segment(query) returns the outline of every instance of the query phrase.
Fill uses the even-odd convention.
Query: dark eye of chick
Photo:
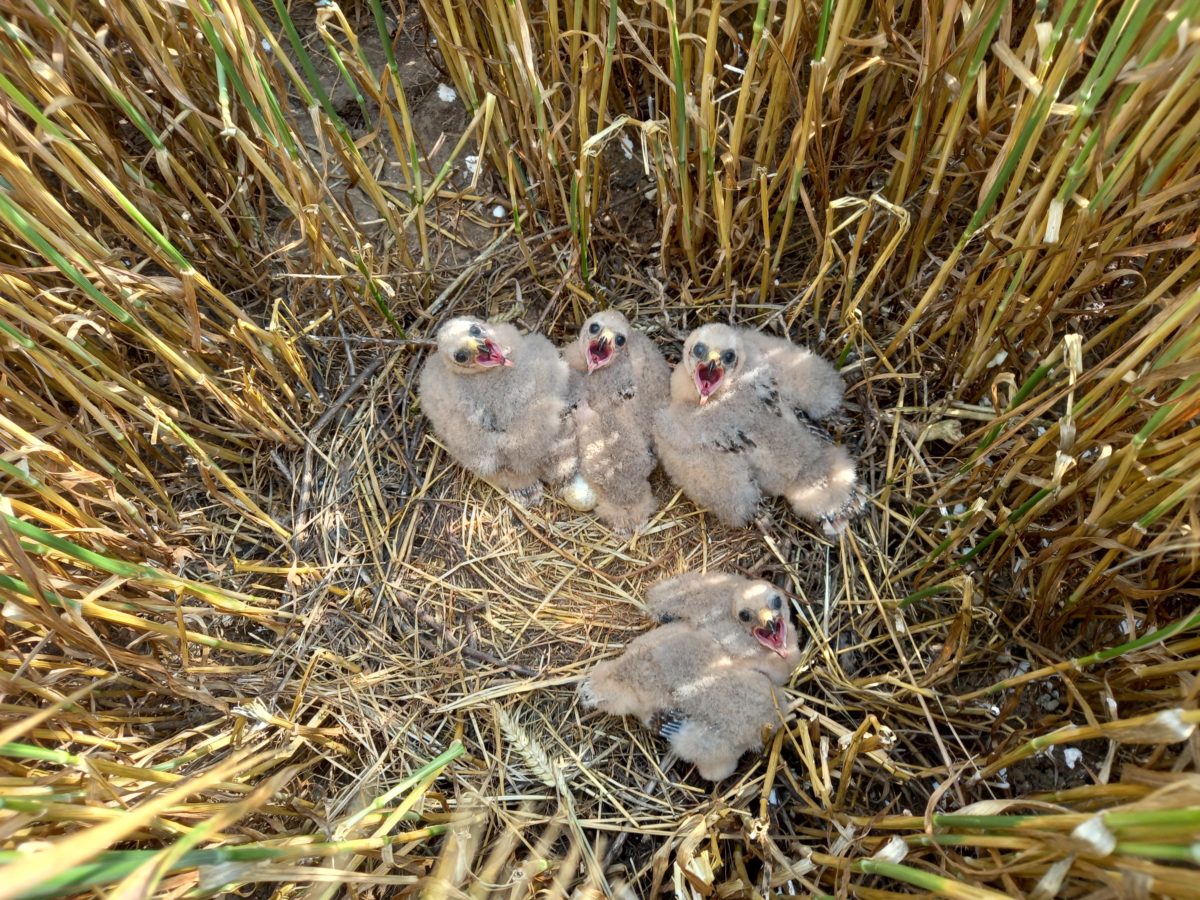
[[[617,335],[615,338],[615,343],[618,347],[622,346],[626,343],[626,339],[624,335]]]
[[[589,328],[589,333],[594,335],[599,333],[601,329],[601,325],[597,322],[593,322]]]
[[[696,359],[702,359],[708,355],[708,347],[703,343],[698,343],[693,347],[692,354]]]
[[[469,330],[470,337],[478,338],[482,336],[482,331],[479,325],[472,325]]]
[[[728,367],[733,365],[736,360],[736,353],[732,350],[728,350],[723,353],[721,358],[724,365]]]
[[[742,609],[739,614],[739,618],[744,622],[749,622],[751,619],[751,614],[749,610]]]
[[[778,594],[774,594],[771,599],[771,608],[777,611],[781,609],[782,605],[782,597]]]
[[[467,351],[463,349],[459,349],[454,355],[454,359],[461,364],[467,362],[469,355]]]

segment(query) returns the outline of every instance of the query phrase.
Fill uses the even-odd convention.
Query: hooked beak
[[[482,367],[492,367],[501,366],[510,367],[514,364],[508,355],[510,351],[488,338],[480,340],[473,340],[476,364]]]
[[[589,374],[611,362],[615,355],[615,348],[614,335],[610,329],[603,329],[597,337],[588,340],[585,350],[585,356],[587,368]]]
[[[753,629],[753,635],[763,646],[782,657],[787,656],[787,649],[788,627],[786,618],[782,612],[777,613],[766,610],[761,610],[758,617],[765,623]]]
[[[712,353],[705,362],[698,364],[694,372],[694,378],[699,396],[699,402],[702,406],[707,403],[711,396],[717,391],[724,379],[725,371],[720,362],[720,357],[718,353]]]

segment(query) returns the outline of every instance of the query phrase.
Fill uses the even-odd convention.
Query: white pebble
[[[457,98],[456,90],[451,86],[440,82],[437,88],[437,94],[440,100],[446,103],[454,102]]]
[[[1068,768],[1073,770],[1078,763],[1082,760],[1083,754],[1081,750],[1071,747],[1063,748],[1064,761]]]
[[[492,213],[493,217],[497,219],[502,219],[507,215],[505,208],[501,205],[498,204],[493,208]]]
[[[478,172],[479,157],[475,155],[467,155],[464,160],[464,164],[469,174],[474,175]]]

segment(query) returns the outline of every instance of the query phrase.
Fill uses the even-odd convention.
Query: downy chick
[[[437,333],[437,349],[423,367],[418,388],[421,405],[436,434],[457,461],[478,476],[509,492],[523,505],[536,505],[543,497],[543,483],[558,483],[572,476],[577,466],[574,429],[568,402],[570,371],[548,339],[538,334],[523,334],[510,325],[461,316],[445,323]]]
[[[581,476],[596,493],[596,514],[617,532],[630,532],[644,523],[653,512],[655,503],[649,480],[656,464],[652,440],[654,414],[668,402],[670,371],[661,353],[648,338],[633,329],[623,314],[613,309],[595,314],[584,323],[578,339],[564,348],[564,357],[572,369],[582,375],[582,398],[575,412]]]
[[[763,729],[779,722],[774,685],[784,681],[778,644],[788,650],[786,624],[767,635],[766,629],[727,606],[724,617],[714,615],[704,627],[685,620],[671,622],[635,638],[621,657],[599,663],[580,686],[582,704],[616,715],[632,715],[668,740],[673,751],[683,760],[694,763],[702,777],[716,782],[732,774],[742,753],[760,747]],[[734,639],[739,631],[744,641]]]
[[[696,572],[682,574],[657,583],[646,592],[646,608],[658,623],[687,622],[708,632],[731,657],[743,660],[777,685],[783,685],[799,663],[798,634],[791,626],[786,601],[778,588],[766,581],[723,572],[701,573]],[[772,652],[764,656],[761,652],[764,648]]]
[[[684,343],[683,358],[671,376],[671,404],[656,417],[655,437],[660,459],[670,478],[696,503],[711,510],[722,522],[739,528],[753,519],[762,497],[785,496],[798,516],[821,523],[827,534],[839,534],[862,504],[856,489],[855,465],[851,457],[810,422],[808,417],[829,415],[840,401],[840,379],[828,364],[799,348],[790,356],[764,335],[713,323],[695,330]]]

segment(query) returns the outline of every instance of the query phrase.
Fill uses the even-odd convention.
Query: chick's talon
[[[510,490],[510,496],[520,505],[527,508],[533,508],[540,505],[544,497],[544,489],[541,482],[537,482],[525,488],[516,489]]]
[[[865,506],[865,501],[862,495],[856,491],[852,497],[838,510],[821,517],[820,522],[824,533],[830,537],[836,537],[845,532],[851,521],[859,515]]]
[[[679,734],[684,725],[683,714],[678,710],[668,710],[657,713],[654,717],[652,723],[653,728],[659,736],[668,739]]]

